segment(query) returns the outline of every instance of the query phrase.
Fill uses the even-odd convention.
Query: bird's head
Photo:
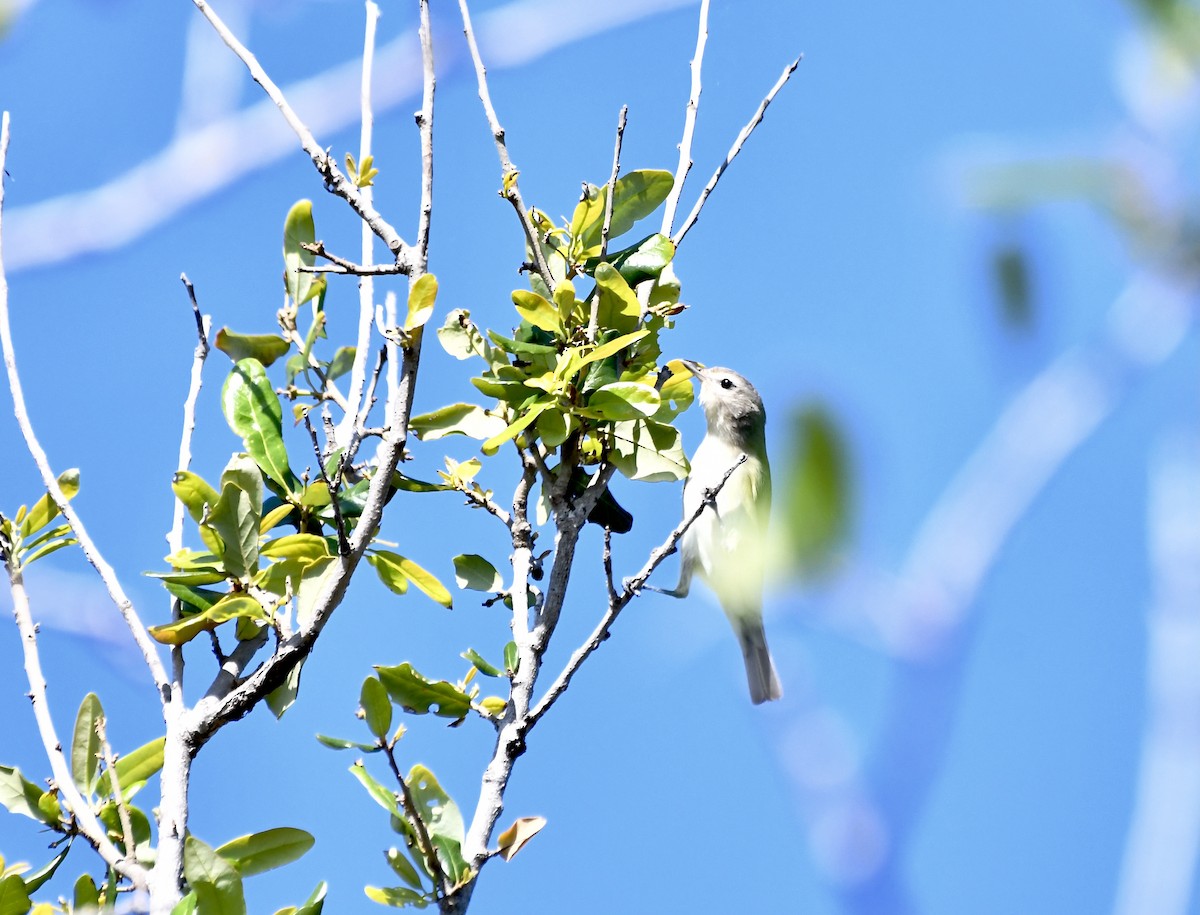
[[[730,369],[721,367],[704,367],[691,360],[679,360],[701,381],[700,402],[705,412],[709,432],[737,443],[745,443],[748,438],[762,435],[765,425],[765,411],[761,397],[751,383],[742,375]]]

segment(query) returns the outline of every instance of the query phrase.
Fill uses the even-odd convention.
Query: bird
[[[680,575],[676,588],[660,592],[680,599],[688,595],[693,576],[698,573],[715,593],[741,646],[752,703],[757,704],[781,698],[782,689],[766,639],[762,613],[764,560],[771,503],[771,477],[766,449],[764,404],[758,392],[744,376],[726,367],[704,367],[692,360],[679,360],[701,382],[699,399],[707,420],[707,432],[692,458],[683,493],[683,519],[696,513],[732,467],[732,473],[711,504],[707,505],[679,541]]]

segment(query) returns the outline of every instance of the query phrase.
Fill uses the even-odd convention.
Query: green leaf
[[[580,368],[589,364],[605,359],[618,353],[649,334],[649,330],[643,328],[617,337],[595,348],[585,356],[583,356],[579,364]]]
[[[94,909],[99,910],[100,898],[98,889],[93,879],[89,875],[85,874],[80,876],[74,884],[73,893],[73,911],[78,912],[87,912]]]
[[[661,398],[657,390],[652,386],[635,382],[622,382],[618,381],[603,386],[592,393],[587,403],[588,411],[599,418],[609,420],[633,420],[654,415],[660,407]]]
[[[470,711],[470,699],[460,688],[446,681],[435,681],[427,679],[416,671],[409,662],[393,667],[376,666],[379,678],[393,701],[411,713],[420,714],[432,713],[444,718],[461,719]]]
[[[276,334],[241,334],[231,331],[227,326],[218,331],[214,342],[216,347],[227,354],[235,362],[248,358],[255,359],[265,366],[270,366],[289,351],[291,345],[288,340]]]
[[[24,915],[29,912],[32,905],[23,880],[17,874],[12,874],[0,880],[0,915]]]
[[[241,876],[235,866],[214,851],[211,847],[189,834],[185,840],[183,858],[184,875],[192,890],[196,894],[198,911],[204,915],[245,915],[246,909]]]
[[[424,326],[433,312],[438,289],[438,281],[433,274],[426,273],[420,276],[411,286],[408,299],[408,311],[403,327],[405,331],[411,331]]]
[[[673,481],[685,479],[690,466],[683,451],[680,433],[674,427],[649,420],[636,420],[616,423],[612,431],[612,446],[608,457],[622,474],[630,479],[651,482]]]
[[[291,670],[282,684],[267,695],[266,700],[269,709],[277,719],[281,718],[285,712],[291,708],[297,698],[303,666],[303,662],[299,662]]]
[[[222,558],[226,571],[230,577],[247,580],[257,573],[259,563],[258,540],[263,491],[262,478],[257,465],[245,455],[234,455],[222,477],[221,495],[204,523],[219,536],[224,546]]]
[[[449,609],[452,605],[451,595],[436,577],[410,559],[388,551],[378,550],[368,555],[368,560],[376,570],[382,582],[390,589],[399,594],[405,594],[409,582],[415,585],[434,601]]]
[[[792,565],[792,570],[802,576],[813,576],[827,571],[848,530],[850,494],[847,448],[831,414],[818,405],[809,405],[798,411],[792,419],[790,448],[786,474],[784,509],[787,548],[785,555]]]
[[[625,334],[638,330],[641,317],[641,306],[635,293],[618,271],[608,263],[600,263],[594,273],[599,296],[598,317],[599,327]]]
[[[453,490],[455,487],[413,479],[396,472],[392,476],[391,486],[398,490],[409,492],[420,493],[448,491]]]
[[[419,874],[416,869],[402,850],[392,847],[384,854],[389,865],[396,874],[410,886],[419,891],[423,890],[423,884]]]
[[[544,400],[535,402],[528,407],[517,420],[510,424],[502,431],[486,441],[481,447],[482,452],[487,455],[494,455],[502,445],[513,439],[538,418],[542,412],[554,406],[554,400]]]
[[[459,588],[487,592],[494,592],[503,589],[503,578],[490,562],[478,554],[461,554],[453,558],[456,582]]]
[[[304,904],[291,915],[321,915],[325,898],[327,891],[327,885],[325,881],[321,881],[310,895]]]
[[[261,363],[254,359],[245,359],[236,363],[223,388],[222,405],[226,419],[233,431],[242,438],[247,451],[266,475],[289,493],[294,490],[296,481],[289,467],[286,449],[282,436],[282,407]]]
[[[392,723],[393,709],[386,690],[382,683],[375,677],[366,677],[360,691],[360,707],[369,730],[377,739],[386,739]]]
[[[503,674],[499,669],[489,663],[477,652],[469,647],[461,656],[471,662],[478,671],[482,674],[491,677],[501,677]]]
[[[420,813],[430,837],[438,851],[438,855],[444,871],[456,886],[461,884],[470,871],[461,855],[461,844],[464,838],[464,822],[459,808],[440,785],[433,773],[423,765],[418,764],[413,766],[407,777],[407,783],[415,806]]]
[[[609,237],[616,238],[630,230],[636,222],[652,213],[668,197],[674,182],[674,176],[670,171],[654,170],[635,170],[618,179],[615,185]],[[586,200],[578,205],[572,220],[571,234],[584,252],[600,243],[607,196],[607,186],[600,186],[592,200]]]
[[[644,239],[637,244],[615,254],[609,254],[608,259],[618,270],[631,287],[647,280],[657,278],[672,260],[676,250],[673,242],[667,237],[661,234],[654,234]]]
[[[387,812],[396,817],[400,816],[399,804],[395,793],[378,782],[365,768],[361,762],[355,762],[350,768],[350,772],[364,787],[373,800]]]
[[[326,372],[326,378],[331,381],[343,376],[352,370],[357,351],[355,347],[338,347],[329,363]]]
[[[475,324],[469,320],[470,312],[464,309],[454,309],[448,315],[443,325],[437,332],[438,339],[444,349],[448,354],[461,361],[476,356],[487,357],[487,344]]]
[[[218,492],[200,476],[188,471],[180,471],[173,475],[172,488],[176,496],[185,507],[193,521],[199,523],[204,520],[206,513],[215,505],[219,498]]]
[[[536,430],[539,437],[547,447],[554,448],[566,441],[570,434],[576,426],[568,414],[564,413],[557,409],[547,409],[538,416],[536,422]]]
[[[234,839],[217,848],[216,853],[232,864],[243,877],[259,874],[287,864],[302,857],[314,844],[314,837],[304,830],[288,827],[278,827]]]
[[[20,814],[51,826],[57,825],[57,818],[48,816],[41,806],[41,797],[45,793],[44,789],[25,778],[17,768],[4,766],[0,766],[0,803],[14,814]]]
[[[412,417],[408,426],[422,441],[432,441],[453,434],[461,434],[479,440],[489,439],[505,429],[507,424],[502,418],[475,405],[464,403],[455,403],[431,412]]]
[[[325,747],[336,750],[355,749],[370,753],[377,752],[381,749],[378,745],[359,742],[317,734],[316,739]]]
[[[162,769],[165,737],[160,737],[116,759],[115,768],[124,796],[128,799],[155,774]],[[100,775],[95,792],[102,797],[110,796],[112,792],[109,773],[105,771]]]
[[[245,594],[231,593],[205,611],[183,617],[173,622],[147,628],[152,638],[163,644],[174,645],[186,644],[202,632],[209,631],[226,622],[236,619],[267,620],[267,613],[258,601]]]
[[[429,904],[425,896],[406,887],[385,887],[365,886],[364,891],[365,895],[374,902],[391,907],[403,908],[411,905],[418,908],[424,908]]]
[[[47,493],[38,500],[21,522],[20,529],[22,538],[26,538],[42,528],[60,514],[58,507]],[[72,499],[78,493],[80,486],[78,468],[72,468],[59,475],[57,481],[61,490],[68,501]]]
[[[222,592],[184,585],[169,581],[163,583],[168,592],[193,611],[203,611],[208,609],[226,596],[226,592]]]
[[[124,833],[119,811],[115,802],[110,801],[101,807],[97,815],[108,831],[109,835],[118,846],[125,849]],[[148,845],[151,837],[151,828],[147,815],[140,809],[131,805],[126,805],[130,820],[132,837],[135,847]]]
[[[171,911],[170,915],[195,915],[198,903],[195,892],[189,892],[175,905]]]
[[[518,672],[520,664],[520,660],[518,648],[515,641],[510,641],[505,645],[504,652],[504,661],[506,672],[510,677]]]
[[[309,267],[315,265],[315,255],[300,246],[305,243],[310,244],[315,243],[315,229],[312,213],[312,201],[306,199],[296,202],[288,213],[285,222],[283,250],[287,293],[297,306],[317,295],[314,285],[315,274],[302,272],[297,269],[301,265]]]
[[[85,799],[91,794],[99,777],[99,756],[101,752],[101,743],[96,726],[97,721],[105,716],[99,699],[95,694],[89,692],[84,698],[78,711],[74,729],[71,755],[72,777]]]
[[[70,850],[70,844],[66,844],[62,849],[53,859],[37,870],[22,876],[27,892],[34,893],[50,880]]]
[[[512,299],[519,315],[533,326],[550,333],[562,336],[564,332],[563,323],[558,308],[541,296],[531,291],[518,289],[512,292]]]
[[[260,556],[275,559],[294,559],[303,562],[313,562],[331,557],[333,553],[326,538],[312,534],[298,533],[283,536],[269,541],[260,548]]]

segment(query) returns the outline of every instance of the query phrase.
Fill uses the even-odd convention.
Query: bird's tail
[[[740,616],[731,620],[742,650],[752,702],[757,704],[782,698],[782,688],[766,640],[765,632],[761,616]]]

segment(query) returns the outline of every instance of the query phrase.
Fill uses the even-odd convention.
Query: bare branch
[[[724,172],[740,152],[743,146],[763,118],[767,108],[776,95],[787,82],[803,58],[801,54],[785,68],[752,117],[739,133],[723,162],[719,165],[700,195],[696,203],[678,232],[671,239],[677,247],[698,219],[701,211],[709,196],[717,184]]]
[[[99,574],[143,655],[163,703],[170,699],[170,684],[155,643],[151,640],[132,603],[123,590],[113,569],[103,558],[61,489],[47,457],[36,436],[29,418],[16,363],[9,318],[7,287],[2,260],[0,260],[0,341],[14,406],[14,413],[29,452],[36,464],[51,498],[65,518],[89,561]],[[5,111],[0,128],[0,216],[3,208],[3,172],[9,133],[9,116]]]
[[[329,273],[345,275],[354,275],[369,278],[373,276],[402,274],[408,272],[396,264],[374,264],[370,262],[369,243],[364,245],[364,263],[358,264],[329,252],[321,240],[314,243],[302,243],[301,247],[318,257],[324,258],[336,266],[332,267],[325,265],[297,265],[295,269],[299,272],[317,274]],[[362,223],[370,237],[374,237],[366,223]],[[362,288],[364,284],[360,283],[360,300]],[[370,189],[364,188],[364,192]]]
[[[621,612],[640,591],[656,568],[675,550],[679,541],[687,531],[712,504],[731,476],[748,459],[743,453],[715,486],[706,491],[705,497],[692,514],[684,518],[663,543],[653,551],[639,573],[625,582],[622,592],[614,600],[610,597],[608,608],[591,635],[571,656],[561,672],[529,715],[527,729],[531,729],[568,687],[572,678],[584,661],[607,639],[612,626]]]
[[[680,197],[687,177],[693,164],[691,152],[702,87],[701,80],[703,57],[707,41],[710,0],[702,0],[700,9],[696,48],[690,65],[691,87],[685,114],[684,128],[679,146],[679,159],[672,188],[666,200],[660,233],[670,237]]]
[[[408,264],[411,254],[410,247],[395,230],[362,195],[357,187],[341,171],[334,160],[318,142],[306,125],[299,118],[275,83],[270,78],[254,56],[236,37],[205,0],[193,0],[195,5],[217,32],[225,43],[245,65],[251,76],[264,90],[278,108],[310,157],[329,190],[345,200],[384,242],[392,253],[397,264]]]
[[[427,264],[433,204],[433,134],[434,100],[436,81],[429,6],[428,0],[419,0],[420,14],[420,27],[419,32],[422,51],[422,106],[416,117],[420,132],[422,169],[421,196],[417,241],[418,265],[420,272],[424,272]]]
[[[307,412],[304,417],[304,424],[309,433],[312,445],[317,461],[320,478],[325,484],[330,496],[330,505],[334,514],[340,555],[344,556],[348,555],[350,550],[345,522],[341,512],[338,494],[338,488],[341,478],[339,473],[337,483],[331,481],[325,470],[325,459],[321,449],[316,431]]]
[[[101,716],[95,720],[95,728],[101,747],[101,753],[108,773],[121,827],[126,856],[131,859],[136,859],[136,844],[129,812],[123,796],[114,754],[107,738],[105,717]]]
[[[614,148],[613,164],[607,187],[599,260],[604,261],[610,234],[616,182],[618,177],[620,165],[620,156],[627,116],[628,106],[622,106],[619,115]],[[592,299],[589,322],[587,332],[589,341],[595,342],[598,327],[599,295],[595,294]]]
[[[195,410],[202,383],[202,369],[210,349],[208,335],[211,329],[211,317],[201,314],[193,285],[185,273],[180,278],[188,293],[196,325],[198,341],[194,354],[189,390],[184,404],[182,429],[177,468],[181,472],[189,469],[191,458],[191,442],[195,426]],[[182,548],[183,518],[185,509],[182,502],[175,500],[173,523],[167,538],[169,552],[174,553]]]
[[[72,815],[80,832],[110,867],[131,880],[135,887],[146,890],[148,873],[130,856],[123,855],[108,837],[106,829],[99,821],[79,792],[70,771],[50,714],[46,693],[46,681],[41,667],[37,641],[37,630],[33,623],[21,570],[11,558],[6,564],[13,601],[13,614],[21,639],[26,676],[30,689],[29,695],[41,740],[53,774],[55,786],[62,796],[66,807]],[[4,112],[4,129],[0,133],[0,173],[3,172],[4,147],[7,136],[8,112]],[[0,299],[3,295],[3,280],[0,276]]]
[[[479,51],[470,17],[467,0],[458,0],[464,30],[477,76],[478,90],[498,153],[502,170],[502,186],[501,195],[512,204],[520,220],[538,273],[551,291],[555,290],[555,284],[537,236],[537,232],[522,198],[517,181],[519,173],[511,161],[507,148],[504,129],[499,122],[490,95],[487,82],[487,72]]]
[[[435,886],[435,897],[441,898],[449,894],[451,886],[438,857],[420,809],[417,805],[405,778],[400,771],[392,746],[381,742],[391,770],[401,789],[401,797],[402,805],[409,821],[415,830],[420,851],[431,871]]]

